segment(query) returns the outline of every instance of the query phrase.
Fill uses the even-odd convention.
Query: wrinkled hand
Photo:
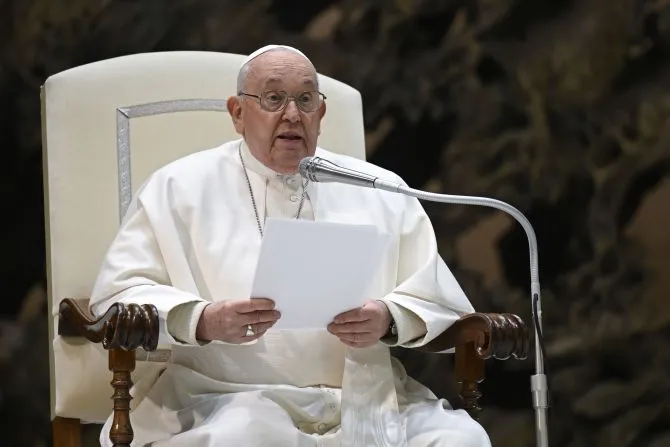
[[[345,312],[335,317],[333,322],[327,326],[329,332],[335,335],[345,344],[352,347],[362,348],[372,346],[378,342],[387,332],[391,323],[392,319],[391,315],[387,307],[382,301],[376,300],[370,300],[361,307]]]
[[[196,339],[204,341],[216,340],[236,344],[245,343],[262,337],[269,328],[273,326],[281,316],[280,312],[276,310],[274,301],[264,298],[249,299],[217,302],[206,306],[199,320],[196,331]],[[247,327],[250,323],[255,334],[252,336],[246,337]]]

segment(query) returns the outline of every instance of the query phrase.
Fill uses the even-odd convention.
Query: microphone
[[[348,184],[352,185],[387,190],[393,192],[400,192],[401,184],[393,183],[365,173],[342,167],[325,159],[318,157],[304,157],[299,164],[299,171],[302,177],[314,182],[335,182]]]
[[[531,389],[536,422],[536,438],[538,447],[548,447],[547,411],[548,407],[548,400],[547,396],[548,388],[544,365],[545,352],[542,334],[542,318],[537,239],[533,228],[529,220],[515,207],[505,202],[495,199],[482,197],[431,193],[411,188],[403,184],[388,181],[372,175],[340,166],[328,160],[318,157],[304,157],[299,164],[299,171],[302,177],[314,182],[334,182],[383,190],[406,195],[422,200],[444,203],[481,206],[498,209],[512,216],[523,228],[527,236],[529,247],[531,290],[531,300],[535,338],[535,375],[531,376]]]

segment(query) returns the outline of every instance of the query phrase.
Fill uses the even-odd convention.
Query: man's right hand
[[[215,302],[206,306],[199,319],[196,331],[196,339],[203,341],[219,340],[228,343],[237,344],[249,342],[259,338],[281,317],[280,312],[276,310],[274,301],[264,298],[255,298],[253,299]],[[248,325],[252,327],[254,336],[246,336]]]

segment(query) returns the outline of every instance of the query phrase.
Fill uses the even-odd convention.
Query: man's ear
[[[324,101],[322,101],[320,106],[318,110],[319,116],[319,124],[318,135],[320,135],[321,131],[321,121],[323,118],[326,112],[327,107],[326,106],[326,102]]]
[[[242,108],[241,101],[242,99],[238,96],[230,96],[227,101],[227,109],[228,111],[236,131],[242,136],[244,132],[244,126],[242,118]]]

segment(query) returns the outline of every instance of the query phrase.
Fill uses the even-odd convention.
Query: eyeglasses
[[[252,97],[258,100],[259,104],[262,109],[270,112],[274,112],[282,110],[286,107],[289,101],[293,100],[298,108],[302,111],[307,113],[314,112],[320,106],[321,101],[325,101],[326,97],[323,93],[316,91],[306,91],[294,96],[290,96],[284,91],[271,91],[264,91],[261,95],[255,95],[243,92],[238,92],[238,95]]]

